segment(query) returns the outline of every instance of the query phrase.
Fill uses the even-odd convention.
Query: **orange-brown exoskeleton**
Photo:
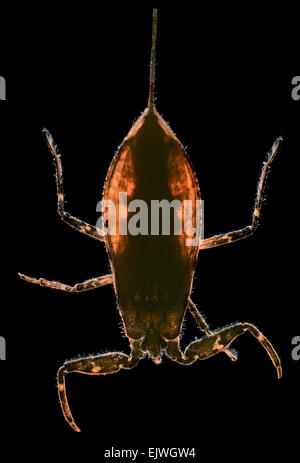
[[[57,149],[49,132],[45,130],[46,139],[55,163],[57,180],[58,212],[64,221],[81,232],[105,243],[110,262],[112,273],[71,286],[42,279],[36,279],[20,274],[22,279],[40,285],[71,292],[84,291],[108,284],[113,284],[125,332],[130,342],[131,352],[129,356],[120,352],[108,353],[64,362],[58,373],[58,388],[60,401],[65,418],[75,431],[79,431],[70,411],[65,390],[65,375],[72,372],[96,375],[103,375],[134,367],[146,354],[156,362],[160,362],[162,353],[178,363],[187,365],[223,352],[236,361],[236,356],[229,348],[233,340],[247,331],[253,335],[266,350],[277,370],[278,378],[282,373],[280,359],[271,344],[256,327],[248,323],[237,323],[216,332],[211,331],[190,297],[195,266],[199,250],[220,246],[250,236],[256,230],[261,212],[267,174],[280,145],[281,137],[276,140],[263,166],[259,182],[252,223],[242,229],[200,240],[197,245],[186,245],[186,234],[170,233],[141,234],[121,233],[119,229],[120,210],[119,193],[126,193],[128,202],[140,199],[151,208],[151,200],[184,201],[189,200],[194,204],[200,200],[200,192],[195,172],[181,144],[168,125],[158,113],[154,104],[154,85],[157,9],[153,13],[153,23],[149,101],[146,109],[135,123],[121,145],[110,166],[103,191],[104,203],[110,201],[116,205],[117,226],[115,233],[101,233],[99,229],[73,217],[65,211],[61,162]],[[179,342],[183,319],[187,310],[192,313],[204,336],[188,345],[183,353],[180,348]],[[194,207],[190,222],[196,223]],[[148,231],[154,223],[151,216],[148,225]],[[125,214],[131,215],[126,208]]]

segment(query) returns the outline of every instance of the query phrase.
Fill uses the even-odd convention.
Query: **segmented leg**
[[[188,306],[188,307],[191,313],[195,319],[201,331],[203,331],[207,336],[211,336],[213,334],[210,330],[206,322],[199,311],[197,307],[189,297]],[[236,361],[237,359],[237,355],[236,355],[229,349],[225,349],[224,352],[232,361]]]
[[[280,136],[274,143],[270,151],[267,156],[267,160],[263,164],[263,166],[259,180],[256,199],[253,213],[252,224],[244,228],[224,234],[216,235],[212,237],[205,239],[201,241],[199,249],[208,249],[230,243],[241,239],[249,236],[253,234],[257,228],[262,207],[264,197],[264,193],[268,174],[270,166],[278,151],[282,139]]]
[[[247,323],[237,323],[212,335],[193,342],[187,347],[183,354],[179,348],[179,344],[178,339],[169,342],[166,348],[166,354],[175,361],[182,364],[190,364],[198,359],[202,360],[218,354],[228,347],[229,347],[233,340],[247,331],[251,333],[261,344],[265,349],[270,357],[277,371],[278,378],[281,378],[282,374],[282,369],[280,359],[272,345],[256,327]]]
[[[20,278],[31,283],[38,284],[38,285],[60,290],[68,292],[81,292],[93,289],[109,284],[113,284],[113,278],[112,274],[105,275],[100,277],[87,280],[81,283],[78,283],[73,286],[69,286],[65,284],[54,281],[49,281],[42,278],[38,279],[32,278],[20,273],[17,274],[21,277]]]
[[[97,356],[93,356],[76,360],[65,362],[63,366],[58,371],[57,377],[59,398],[63,413],[66,420],[69,424],[76,432],[80,432],[80,429],[76,425],[69,407],[66,393],[65,380],[65,375],[73,372],[92,375],[104,375],[118,372],[121,369],[130,369],[134,367],[144,355],[140,348],[140,341],[131,341],[131,347],[132,351],[130,356],[120,352],[108,353]]]
[[[83,233],[96,239],[104,242],[104,235],[102,231],[94,226],[90,225],[83,221],[77,218],[72,216],[64,210],[64,196],[63,185],[62,166],[60,158],[60,155],[57,150],[57,146],[55,144],[51,134],[47,129],[43,129],[43,133],[45,133],[46,140],[49,148],[54,160],[56,171],[57,196],[58,200],[58,212],[64,222]]]

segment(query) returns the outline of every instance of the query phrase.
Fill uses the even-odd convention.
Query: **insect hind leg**
[[[57,196],[58,206],[58,212],[63,221],[72,227],[78,230],[82,233],[104,242],[104,235],[101,230],[96,227],[89,224],[71,215],[65,211],[64,206],[64,195],[63,182],[62,165],[59,153],[57,147],[54,142],[53,138],[51,134],[48,130],[44,128],[43,132],[45,135],[47,144],[51,153],[53,157],[56,171]]]
[[[254,208],[252,216],[252,223],[244,228],[223,234],[218,235],[208,238],[202,240],[199,247],[199,250],[208,249],[223,245],[228,244],[241,239],[251,236],[256,230],[258,226],[259,220],[261,216],[261,212],[264,198],[265,189],[267,181],[267,177],[270,170],[271,163],[272,163],[279,149],[280,145],[282,141],[282,137],[278,137],[275,141],[269,153],[268,153],[266,161],[263,163],[263,167],[260,175],[258,184],[256,198]]]
[[[80,432],[80,430],[76,424],[73,417],[68,403],[66,391],[65,378],[66,374],[74,372],[83,374],[94,375],[103,375],[116,373],[121,369],[131,369],[144,357],[144,353],[140,350],[140,341],[131,341],[131,355],[129,356],[120,352],[107,353],[97,356],[92,356],[65,362],[63,366],[59,368],[57,376],[58,392],[60,402],[64,417],[69,424],[76,432]]]

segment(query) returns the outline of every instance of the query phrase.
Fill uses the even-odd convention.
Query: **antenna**
[[[154,95],[155,73],[155,57],[156,51],[157,29],[157,10],[155,7],[153,10],[152,35],[152,47],[151,51],[150,72],[150,80],[149,95],[149,99],[148,104],[149,108],[153,108],[154,104]]]

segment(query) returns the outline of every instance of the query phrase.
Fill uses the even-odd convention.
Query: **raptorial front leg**
[[[270,166],[276,155],[282,141],[280,136],[274,143],[270,151],[267,156],[267,160],[264,162],[259,181],[257,189],[257,193],[255,203],[251,225],[238,230],[218,235],[202,240],[200,244],[199,250],[208,249],[230,243],[247,237],[253,234],[257,228],[261,212],[264,196],[265,189],[267,178],[268,173],[270,169]]]
[[[104,232],[98,228],[87,223],[71,215],[64,210],[64,196],[63,185],[62,166],[60,156],[51,134],[47,129],[43,129],[43,132],[45,135],[47,143],[54,160],[56,171],[57,196],[58,202],[58,212],[64,222],[83,233],[96,239],[104,242]]]
[[[108,353],[97,356],[93,356],[66,362],[64,364],[58,371],[57,377],[59,398],[64,417],[69,424],[76,432],[80,432],[73,418],[68,402],[66,393],[65,378],[66,374],[74,372],[91,375],[103,375],[115,373],[122,369],[132,369],[145,355],[140,348],[140,341],[131,341],[131,355],[129,356],[120,352]]]
[[[25,275],[20,273],[18,273],[21,279],[25,280],[25,281],[54,289],[56,289],[68,292],[81,292],[93,289],[109,284],[113,284],[113,275],[111,274],[105,275],[100,277],[87,280],[81,283],[78,283],[73,286],[70,286],[59,282],[53,281],[49,281],[42,278],[36,279]]]
[[[267,352],[273,363],[277,371],[278,378],[281,378],[282,374],[282,370],[280,358],[271,343],[265,337],[255,326],[248,323],[237,323],[212,335],[193,342],[187,347],[184,353],[180,350],[178,340],[169,341],[165,350],[166,354],[173,360],[181,364],[189,365],[198,359],[203,360],[218,354],[230,346],[234,339],[248,331],[257,339]]]
[[[191,299],[190,297],[188,303],[188,308],[195,319],[201,331],[202,331],[208,336],[214,335],[213,334],[209,328],[205,320],[202,316],[200,312],[197,307]],[[236,361],[237,359],[237,355],[229,349],[225,349],[224,352],[232,361]]]

